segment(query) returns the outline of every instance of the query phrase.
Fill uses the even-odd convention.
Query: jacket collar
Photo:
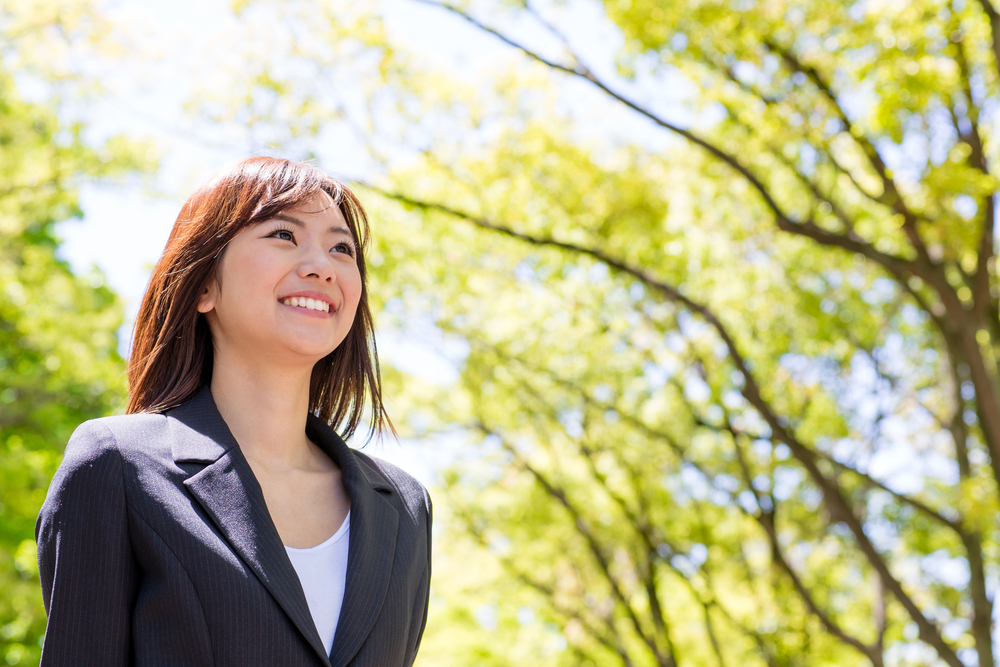
[[[299,580],[268,512],[261,488],[233,435],[219,413],[207,384],[187,402],[167,412],[171,431],[173,459],[178,463],[205,463],[205,467],[191,475],[184,483],[212,520],[233,549],[250,568],[321,658],[324,665],[344,667],[358,651],[377,619],[387,591],[392,570],[399,515],[383,494],[393,494],[392,486],[381,473],[369,466],[362,465],[352,451],[326,422],[312,414],[307,417],[306,433],[341,469],[342,479],[351,501],[351,520],[345,593],[332,650],[328,657],[316,629]]]

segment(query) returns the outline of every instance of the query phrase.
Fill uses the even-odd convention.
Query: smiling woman
[[[392,666],[413,664],[426,619],[430,569],[430,499],[422,486],[400,469],[349,448],[333,428],[350,437],[371,398],[371,433],[393,429],[383,406],[364,264],[369,222],[350,189],[311,165],[260,157],[243,160],[220,173],[185,202],[139,309],[129,371],[129,414],[81,424],[71,439],[36,525],[43,596],[49,616],[41,664]]]
[[[313,367],[309,407],[330,423],[342,425],[344,438],[351,436],[360,422],[366,391],[372,400],[372,426],[376,431],[391,427],[382,403],[371,313],[367,302],[365,253],[370,230],[364,210],[350,189],[313,166],[270,158],[249,158],[218,174],[189,198],[177,219],[160,262],[156,265],[138,314],[129,371],[129,412],[160,412],[178,405],[211,378],[214,352],[206,318],[193,316],[199,299],[210,284],[220,285],[221,274],[216,270],[231,243],[246,243],[246,233],[274,234],[274,243],[286,242],[295,247],[296,228],[303,229],[305,218],[319,216],[327,210],[340,234],[329,247],[331,254],[348,247],[361,281],[361,294],[346,339]],[[309,239],[314,243],[326,239]]]

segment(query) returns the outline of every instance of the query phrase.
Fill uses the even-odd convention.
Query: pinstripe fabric
[[[345,596],[332,651],[327,655],[312,621],[302,589],[268,513],[259,484],[205,387],[193,399],[164,415],[134,415],[96,420],[81,425],[71,438],[36,524],[43,597],[49,618],[41,665],[232,666],[310,665],[328,667],[391,667],[412,665],[426,621],[430,568],[431,501],[423,487],[400,469],[351,449],[322,420],[310,415],[306,428],[308,436],[339,464],[351,502],[351,528]]]

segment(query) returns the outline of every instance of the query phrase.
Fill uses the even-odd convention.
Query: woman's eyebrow
[[[306,224],[302,221],[290,215],[282,213],[278,213],[274,215],[272,219],[280,219],[291,223],[302,228],[306,228]],[[332,226],[326,231],[346,235],[353,238],[353,235],[349,229],[345,227]]]

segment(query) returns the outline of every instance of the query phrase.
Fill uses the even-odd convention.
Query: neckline
[[[303,548],[299,548],[283,545],[287,551],[297,553],[306,553],[320,550],[336,543],[348,532],[350,521],[350,509],[344,520],[336,532],[331,536],[319,544],[311,547]]]

